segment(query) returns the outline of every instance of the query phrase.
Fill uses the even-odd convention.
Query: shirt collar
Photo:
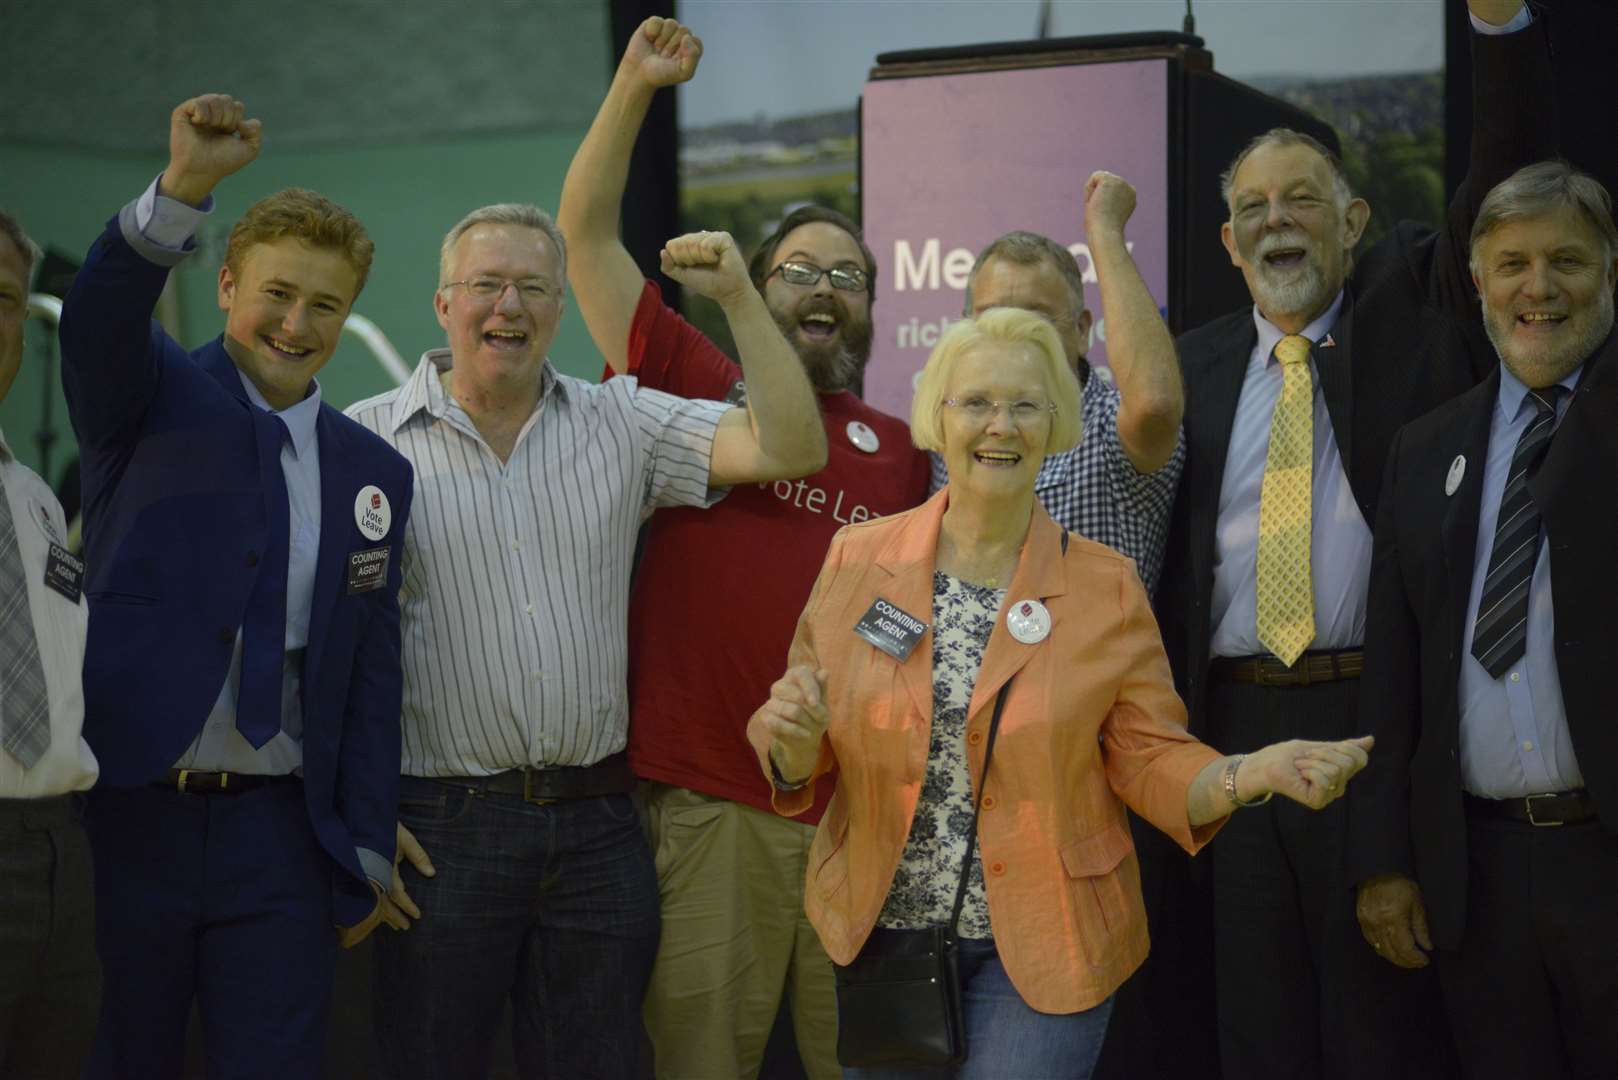
[[[1507,369],[1502,360],[1500,367],[1501,380],[1498,396],[1499,407],[1502,419],[1509,423],[1517,418],[1529,393],[1529,388]],[[1583,363],[1558,383],[1569,391],[1569,397],[1576,388],[1584,367]]]
[[[414,373],[395,402],[391,418],[392,428],[396,432],[418,412],[424,411],[437,420],[445,417],[451,403],[449,394],[445,391],[441,379],[442,373],[451,369],[453,365],[452,351],[447,346],[424,351]],[[543,365],[540,401],[554,391],[565,401],[567,397],[566,387],[547,357]]]
[[[291,437],[295,455],[302,459],[316,439],[316,428],[321,402],[321,390],[318,380],[311,379],[311,389],[302,400],[283,410],[276,410],[266,400],[255,385],[238,368],[238,374],[250,402],[259,408],[278,416],[285,424]]]
[[[1316,344],[1324,338],[1335,324],[1344,302],[1345,292],[1341,289],[1325,312],[1303,328],[1300,334]],[[1287,334],[1262,315],[1255,303],[1253,310],[1254,325],[1257,331],[1259,355],[1265,357],[1266,364],[1270,363],[1275,346]]]

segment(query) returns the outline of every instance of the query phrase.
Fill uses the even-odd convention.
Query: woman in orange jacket
[[[996,308],[950,327],[933,353],[918,385],[911,423],[916,445],[943,453],[951,484],[915,511],[845,527],[835,538],[798,626],[786,672],[747,729],[783,815],[809,807],[815,778],[836,770],[836,790],[813,842],[805,887],[806,909],[832,961],[848,965],[875,932],[948,924],[978,793],[977,845],[959,925],[962,995],[970,1059],[959,1075],[1087,1077],[1099,1052],[1114,991],[1145,958],[1148,940],[1126,805],[1195,853],[1235,808],[1278,792],[1317,809],[1334,799],[1365,761],[1370,739],[1329,744],[1287,741],[1246,756],[1224,757],[1189,736],[1148,599],[1131,562],[1103,545],[1063,534],[1034,498],[1034,479],[1046,454],[1073,447],[1080,437],[1079,388],[1054,329],[1037,314]],[[981,767],[996,696],[1010,682],[987,777]],[[849,1070],[850,1077],[936,1075],[900,1070]]]

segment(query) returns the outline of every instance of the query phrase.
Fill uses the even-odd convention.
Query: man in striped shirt
[[[531,206],[503,203],[469,213],[444,239],[435,309],[450,347],[428,351],[410,382],[349,410],[416,464],[418,485],[401,590],[405,673],[400,843],[411,862],[394,875],[394,901],[419,923],[378,941],[375,1016],[388,1075],[406,1078],[484,1073],[503,1000],[513,1002],[515,1054],[522,1076],[631,1076],[641,1043],[640,1007],[660,931],[653,864],[628,793],[634,783],[626,763],[626,616],[631,566],[638,526],[658,506],[711,506],[729,485],[797,478],[823,466],[827,447],[809,381],[760,297],[729,235],[705,232],[672,240],[662,254],[663,272],[722,305],[744,359],[749,395],[745,408],[679,398],[619,378],[598,386],[558,374],[545,356],[561,316],[566,269],[564,240],[549,216]]]

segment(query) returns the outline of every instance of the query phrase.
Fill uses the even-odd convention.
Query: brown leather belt
[[[154,782],[154,786],[189,794],[238,794],[275,784],[301,782],[301,777],[289,774],[279,775],[249,774],[174,768],[167,770],[162,779]]]
[[[1212,681],[1251,683],[1267,686],[1300,686],[1359,678],[1364,669],[1364,654],[1362,649],[1310,652],[1304,654],[1290,667],[1272,656],[1233,658],[1214,658],[1210,665],[1209,674]]]
[[[1476,817],[1520,822],[1538,826],[1556,826],[1589,820],[1597,814],[1595,803],[1585,789],[1563,792],[1531,795],[1504,799],[1483,798],[1463,792],[1463,801],[1468,815]]]
[[[636,785],[636,779],[628,764],[626,754],[618,753],[590,766],[564,766],[515,769],[488,777],[470,778],[439,778],[441,782],[457,787],[470,788],[483,792],[515,795],[527,802],[542,805],[563,800],[632,792]]]

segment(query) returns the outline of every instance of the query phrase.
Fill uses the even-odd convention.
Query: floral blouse
[[[908,839],[878,923],[882,927],[914,929],[945,925],[949,921],[973,815],[973,800],[965,749],[967,713],[985,649],[1007,591],[968,583],[936,571],[933,580],[933,714],[926,772]],[[957,934],[967,938],[992,939],[979,852],[975,849]]]

